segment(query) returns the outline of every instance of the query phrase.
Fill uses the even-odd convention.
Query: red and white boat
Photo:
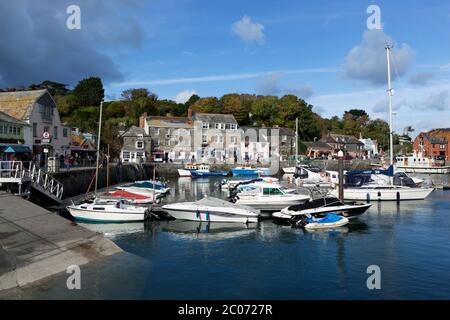
[[[154,202],[153,198],[144,195],[138,194],[123,190],[114,190],[114,191],[107,193],[106,193],[99,195],[102,198],[106,198],[111,197],[116,198],[126,198],[130,202],[136,204],[150,204]]]

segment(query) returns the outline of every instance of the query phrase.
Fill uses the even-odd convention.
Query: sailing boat
[[[131,222],[144,221],[148,216],[149,212],[148,208],[132,205],[126,199],[112,199],[97,197],[98,178],[99,168],[100,144],[103,100],[100,105],[100,111],[98,135],[97,148],[96,167],[94,201],[86,201],[80,204],[76,205],[73,203],[69,206],[67,208],[71,215],[77,220],[92,222],[110,223],[111,222]]]
[[[408,186],[394,185],[393,180],[394,173],[393,154],[393,137],[392,114],[392,103],[393,89],[391,86],[390,58],[391,46],[386,45],[387,67],[388,94],[389,108],[389,122],[390,138],[389,142],[390,166],[388,170],[377,170],[367,171],[368,175],[377,174],[384,174],[390,178],[387,180],[380,180],[375,183],[372,180],[357,187],[344,188],[344,200],[375,200],[382,201],[389,200],[393,201],[410,200],[422,200],[429,196],[434,189],[432,188],[410,187]],[[330,193],[337,197],[338,191],[333,189]]]

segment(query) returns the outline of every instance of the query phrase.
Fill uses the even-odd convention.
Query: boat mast
[[[298,160],[298,118],[296,118],[296,129],[295,133],[296,139],[295,144],[296,148],[296,152],[295,156],[296,164],[297,166]]]
[[[387,72],[388,88],[387,93],[388,91],[389,113],[389,147],[390,165],[393,165],[393,152],[394,154],[393,145],[393,127],[392,106],[392,97],[394,93],[393,89],[391,86],[391,80],[390,59],[390,53],[391,47],[390,45],[386,45],[385,50],[386,48],[387,66]]]
[[[100,150],[100,144],[101,132],[102,114],[103,101],[101,101],[100,106],[99,126],[98,130],[97,145],[96,166],[96,170],[95,187],[95,194],[97,193],[98,183],[99,162]]]

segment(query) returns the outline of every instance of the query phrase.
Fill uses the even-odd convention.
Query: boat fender
[[[199,219],[200,215],[200,213],[198,209],[196,212],[196,218]]]
[[[209,221],[210,221],[210,216],[209,211],[206,211],[206,220]]]

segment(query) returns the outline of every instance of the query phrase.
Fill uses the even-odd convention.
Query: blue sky
[[[107,95],[110,99],[119,98],[122,90],[135,87],[146,87],[161,98],[177,99],[181,101],[194,92],[202,96],[220,96],[226,93],[298,94],[315,106],[315,110],[324,116],[340,115],[349,108],[363,108],[372,116],[386,119],[387,103],[384,41],[394,44],[393,61],[395,128],[400,131],[407,125],[412,125],[417,131],[450,126],[450,1],[263,1],[205,0],[127,1],[62,1],[55,7],[55,2],[43,0],[47,5],[33,6],[33,1],[21,0],[9,15],[22,17],[35,26],[30,29],[18,23],[19,31],[30,32],[48,46],[46,55],[42,50],[37,53],[42,59],[41,68],[29,75],[29,79],[46,77],[45,65],[55,50],[67,50],[67,61],[59,61],[59,69],[47,68],[48,77],[73,85],[76,78],[98,74],[104,79]],[[81,11],[81,30],[55,30],[55,24],[65,22],[67,15],[64,11],[68,4],[79,4]],[[378,5],[381,10],[382,30],[368,32],[366,8],[372,4]],[[0,62],[0,82],[11,83]],[[46,26],[46,10],[55,21],[51,28]],[[45,38],[61,40],[65,45],[57,46]],[[0,40],[9,36],[5,31],[0,31]],[[0,48],[0,57],[7,55]],[[73,61],[77,59],[82,60],[78,65]],[[31,67],[22,72],[31,72]],[[18,22],[11,21],[9,27]]]

